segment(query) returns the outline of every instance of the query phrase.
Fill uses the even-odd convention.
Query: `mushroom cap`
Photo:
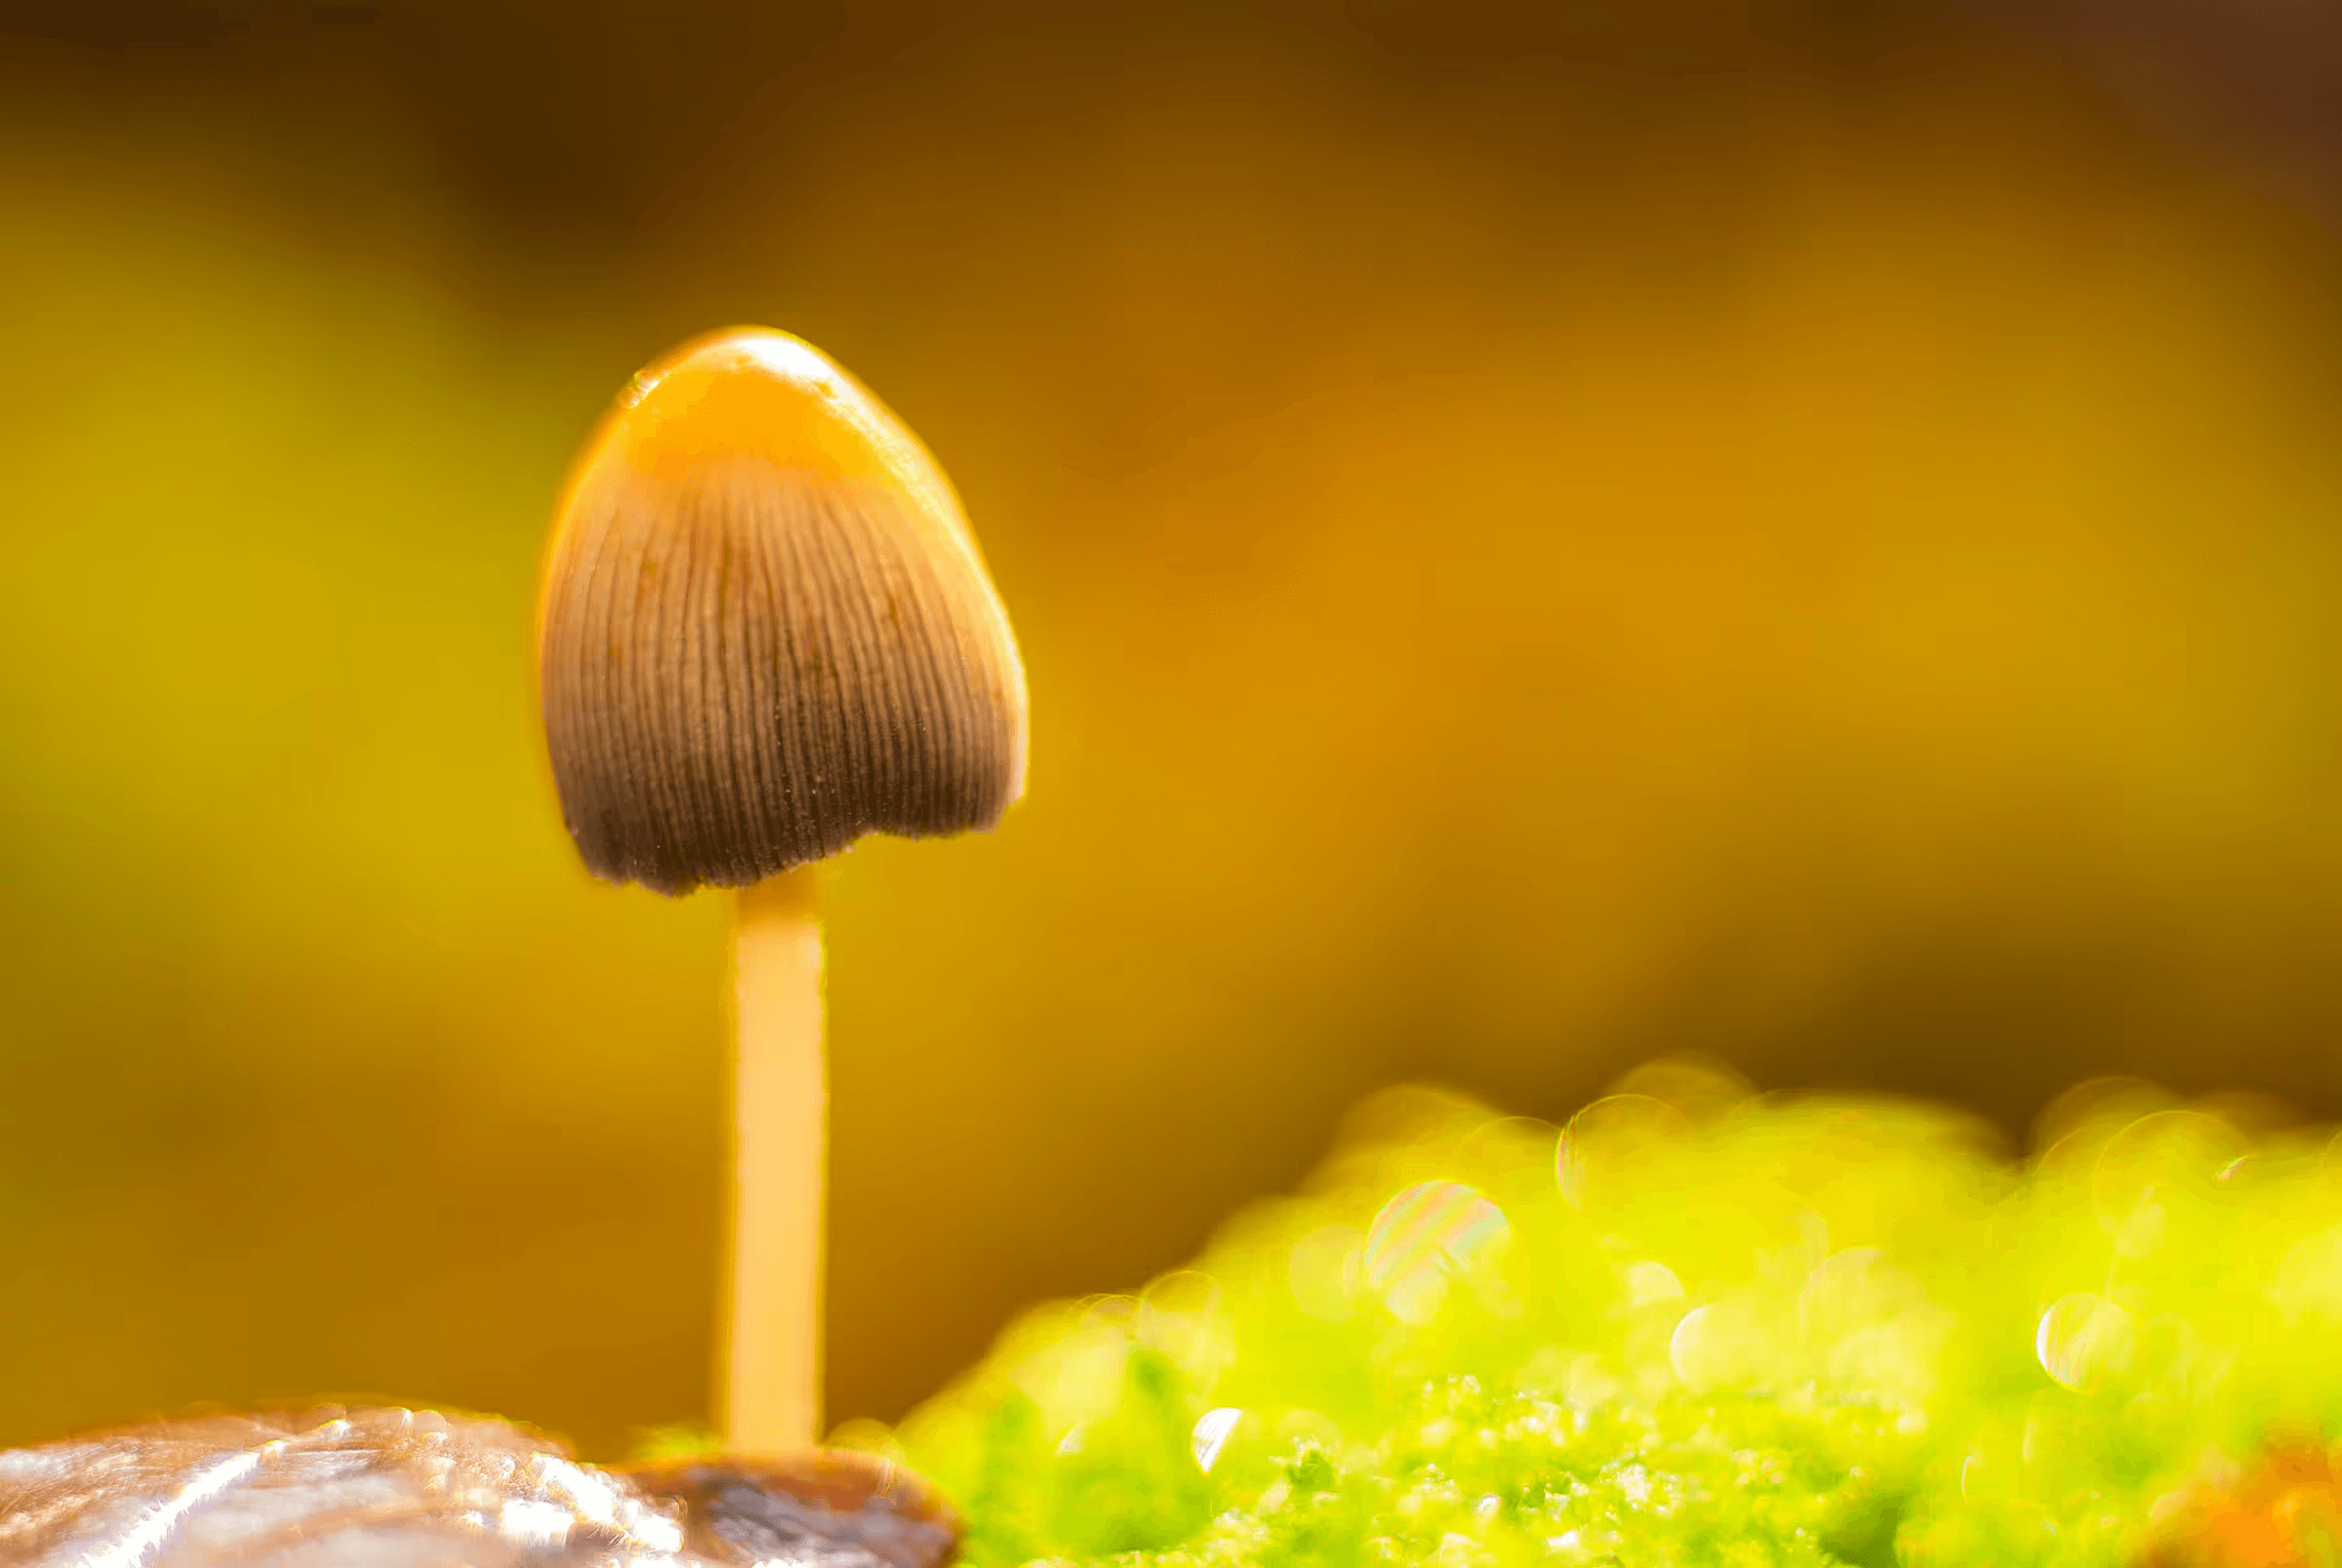
[[[740,327],[693,341],[638,374],[586,445],[568,482],[549,543],[540,612],[540,690],[553,772],[569,830],[594,875],[677,895],[701,884],[741,887],[835,853],[868,831],[923,836],[990,827],[1023,791],[1028,702],[1014,636],[949,481],[902,421],[823,353],[785,332]]]

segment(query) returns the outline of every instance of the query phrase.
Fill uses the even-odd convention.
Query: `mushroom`
[[[680,896],[702,885],[736,889],[737,1081],[728,1323],[719,1393],[725,1435],[735,1451],[783,1453],[819,1434],[826,1093],[821,941],[812,865],[871,831],[922,836],[991,827],[1022,792],[1027,747],[1025,676],[1009,624],[949,481],[905,424],[825,354],[787,333],[742,327],[692,341],[637,374],[587,443],[570,476],[548,543],[539,619],[542,704],[552,769],[568,828],[594,875]]]

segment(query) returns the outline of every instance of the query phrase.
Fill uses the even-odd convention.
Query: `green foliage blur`
[[[860,846],[827,872],[834,1102],[829,1406],[837,1419],[900,1417],[1034,1300],[1153,1277],[1247,1199],[1292,1186],[1361,1095],[1419,1079],[1553,1116],[1655,1053],[1706,1050],[1760,1080],[1947,1096],[2013,1131],[2064,1085],[2101,1070],[2267,1090],[2342,1113],[2342,446],[2332,440],[2342,257],[2331,229],[2018,35],[1913,2],[1326,0],[1228,4],[442,0],[317,9],[244,0],[124,9],[189,23],[162,40],[82,26],[106,0],[74,0],[56,35],[0,43],[0,1444],[190,1404],[363,1393],[510,1413],[613,1455],[636,1429],[706,1422],[721,1180],[723,909],[592,884],[562,835],[528,693],[535,559],[570,454],[632,370],[684,337],[735,321],[790,329],[833,353],[917,428],[962,491],[1032,672],[1030,798],[988,838]]]
[[[859,1429],[849,1439],[908,1460],[965,1504],[968,1558],[982,1568],[1113,1558],[1138,1565],[1720,1564],[1736,1568],[2109,1568],[2147,1561],[2311,1563],[2341,1514],[2332,1474],[2289,1492],[2272,1526],[2282,1552],[2221,1556],[2219,1503],[2279,1445],[2321,1447],[2342,1433],[2342,1377],[2329,1347],[2342,1311],[2342,1177],[2329,1128],[2256,1125],[2234,1105],[2188,1105],[2134,1080],[2084,1084],[2052,1108],[2033,1156],[2012,1164],[1993,1131],[1963,1113],[1887,1098],[1750,1096],[1725,1073],[1656,1063],[1557,1129],[1428,1091],[1395,1091],[1362,1106],[1344,1145],[1300,1193],[1232,1219],[1195,1262],[1136,1293],[1047,1305],[1017,1322],[981,1365],[893,1431]],[[1448,1204],[1501,1217],[1443,1241],[1393,1222],[1427,1182]]]

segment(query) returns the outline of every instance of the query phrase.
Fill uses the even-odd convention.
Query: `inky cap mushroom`
[[[695,341],[639,374],[586,448],[567,488],[551,539],[541,612],[541,701],[567,826],[594,874],[677,895],[701,883],[740,888],[834,853],[869,831],[927,836],[991,826],[1022,791],[1027,741],[1024,675],[1012,633],[952,489],[930,455],[892,412],[820,351],[784,332],[737,328]]]

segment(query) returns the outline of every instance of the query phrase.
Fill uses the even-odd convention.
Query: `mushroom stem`
[[[730,1282],[721,1405],[727,1446],[736,1454],[785,1454],[811,1446],[820,1432],[828,1090],[824,1042],[823,949],[814,868],[807,864],[741,890],[736,907],[736,1103]]]

